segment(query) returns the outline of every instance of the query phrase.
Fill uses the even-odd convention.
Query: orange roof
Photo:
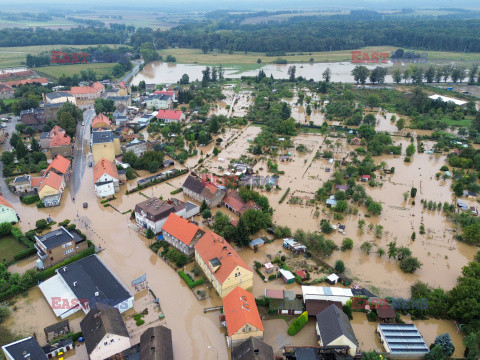
[[[118,180],[119,176],[118,175],[118,171],[114,163],[109,161],[105,158],[103,158],[95,164],[93,172],[94,174],[94,183],[95,183],[99,180],[102,175],[107,174]]]
[[[93,119],[92,123],[92,127],[99,124],[106,124],[106,126],[110,126],[111,124],[111,122],[109,118],[102,113],[100,113]]]
[[[10,207],[9,208],[13,209],[13,207],[4,197],[0,195],[0,205],[2,205],[6,207]]]
[[[35,78],[31,79],[22,80],[12,81],[8,81],[3,84],[5,84],[9,86],[18,86],[28,84],[36,83],[43,84],[48,83],[48,80],[45,78]]]
[[[256,305],[254,296],[249,292],[238,286],[223,298],[223,305],[228,334],[230,336],[234,335],[237,331],[247,324],[248,324],[262,331],[264,330],[262,322]]]
[[[63,177],[59,175],[54,172],[49,172],[42,182],[39,191],[40,191],[47,185],[54,189],[59,190],[60,190],[61,184],[62,186]]]
[[[66,132],[65,131],[64,129],[57,125],[55,125],[52,129],[49,134],[49,137],[52,138],[57,134],[61,132],[62,133]]]
[[[42,182],[44,178],[42,177],[34,177],[36,178],[31,178],[31,187],[40,187]]]
[[[50,164],[45,171],[45,175],[46,174],[52,169],[56,169],[55,170],[62,174],[66,173],[71,163],[70,160],[67,159],[60,155],[57,155],[53,161]]]
[[[233,189],[229,189],[224,199],[223,198],[223,203],[229,206],[238,212],[242,212],[241,211],[245,204],[237,191]]]
[[[96,82],[91,85],[93,86],[77,86],[71,87],[71,90],[67,91],[73,95],[80,94],[92,93],[96,93],[104,89],[104,87],[100,82]]]
[[[96,91],[98,92],[99,91],[104,89],[105,88],[104,85],[99,82],[96,82],[92,84],[92,88]]]
[[[118,83],[118,86],[125,89],[126,87],[125,82],[124,81],[120,81],[122,82]]]
[[[71,138],[67,134],[62,132],[59,132],[55,134],[51,140],[50,145],[50,147],[61,146],[67,145],[71,144]]]
[[[179,120],[180,120],[183,114],[183,112],[182,111],[174,110],[159,110],[157,115],[157,119]]]
[[[212,274],[216,277],[220,284],[224,283],[226,279],[230,276],[236,267],[239,266],[251,271],[247,264],[245,262],[234,250],[223,237],[211,231],[207,231],[195,246],[196,251],[207,265],[207,267],[211,259],[218,258],[221,263],[220,268]]]
[[[203,234],[203,230],[196,225],[181,217],[174,213],[170,213],[166,221],[162,227],[162,231],[166,232],[182,242],[188,246],[190,245],[196,236],[199,231]]]

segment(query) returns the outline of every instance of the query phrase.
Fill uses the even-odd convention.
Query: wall
[[[234,288],[238,286],[246,290],[251,290],[253,287],[253,273],[243,267],[237,266],[227,278],[223,283],[222,288],[222,292],[221,296],[222,298],[229,294]],[[240,274],[236,277],[235,274]]]
[[[115,143],[111,142],[109,143],[105,143],[93,144],[92,147],[92,151],[94,159],[95,164],[103,158],[105,158],[109,161],[114,162],[115,160],[115,153],[114,144]]]
[[[233,343],[234,344],[239,341],[249,338],[250,336],[258,338],[263,339],[264,332],[249,324],[246,324],[241,328],[234,334],[230,337]]]
[[[61,155],[65,157],[73,157],[73,149],[71,144],[69,145],[65,145],[53,147],[50,147],[50,151],[52,158],[53,158],[58,155]]]

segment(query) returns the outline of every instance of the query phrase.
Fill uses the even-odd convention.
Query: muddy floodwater
[[[330,68],[332,81],[348,83],[355,83],[351,73],[356,65],[349,62],[337,62],[335,63],[295,63],[282,65],[276,64],[268,64],[261,67],[267,76],[273,75],[275,79],[285,79],[289,78],[288,71],[289,66],[296,66],[296,77],[300,76],[317,81],[323,80],[322,75],[327,68]],[[202,79],[202,72],[207,65],[189,64],[180,64],[160,62],[151,62],[146,65],[141,72],[136,75],[132,81],[132,85],[137,85],[142,80],[147,83],[168,84],[176,83],[186,73],[191,81]],[[243,71],[234,66],[224,66],[225,78],[240,78],[243,76],[256,76],[260,68],[253,70],[247,70]],[[389,74],[386,78],[386,82],[391,83],[392,79]],[[366,65],[369,69],[373,69],[380,64],[374,65]],[[392,66],[392,64],[382,64],[379,66]]]

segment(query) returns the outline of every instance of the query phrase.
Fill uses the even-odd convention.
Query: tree
[[[455,351],[455,347],[453,343],[449,334],[450,333],[444,333],[437,336],[434,342],[435,345],[441,345],[443,352],[443,353],[446,357],[450,357],[454,352]]]
[[[372,70],[372,71],[370,75],[370,81],[375,84],[376,83],[384,83],[387,72],[386,68],[379,66]]]
[[[205,199],[202,202],[200,209],[200,213],[201,213],[205,210],[209,208],[209,207]]]
[[[219,149],[216,147],[214,147],[213,151],[213,155],[216,156],[219,154]]]
[[[410,196],[413,198],[415,198],[417,192],[417,188],[413,187],[412,187],[410,192]]]
[[[149,228],[148,228],[145,233],[145,235],[147,238],[148,239],[153,239],[155,235],[155,233]]]
[[[242,247],[244,246],[248,246],[250,240],[249,236],[249,232],[245,223],[245,220],[241,217],[236,228],[235,233],[235,241],[238,246]]]
[[[470,84],[474,84],[475,82],[475,78],[479,68],[479,65],[477,64],[473,64],[470,69],[469,72],[469,82]]]
[[[179,83],[184,85],[189,83],[189,78],[188,74],[183,74],[179,82]]]
[[[360,83],[363,85],[367,82],[366,81],[370,74],[370,70],[365,66],[361,65],[360,66],[356,66],[352,71],[352,75],[354,76],[354,79],[357,84]]]
[[[406,258],[411,256],[412,253],[410,249],[402,246],[403,247],[397,248],[396,253],[397,260],[401,261]]]
[[[294,82],[296,78],[296,66],[289,66],[288,70],[289,80],[289,81]]]
[[[22,159],[26,157],[28,153],[28,150],[24,143],[22,139],[19,139],[16,143],[15,147],[14,145],[15,152],[17,159]]]
[[[33,137],[30,145],[32,153],[33,152],[38,152],[42,151],[42,149],[40,145],[35,137]]]
[[[465,356],[467,360],[476,360],[480,356],[479,343],[478,339],[479,337],[477,333],[473,332],[463,337],[462,341],[466,349],[465,350]]]
[[[375,107],[379,107],[380,105],[380,98],[376,95],[374,94],[372,94],[368,96],[366,100],[365,105],[370,107],[372,109]]]
[[[445,356],[443,352],[442,346],[439,344],[433,347],[427,355],[425,355],[425,360],[441,360],[445,359]]]
[[[417,269],[421,268],[422,264],[417,258],[413,257],[407,257],[403,259],[402,259],[400,263],[400,268],[403,272],[408,273],[414,273]]]
[[[352,249],[354,244],[353,240],[349,238],[345,238],[342,242],[341,250],[343,251]]]
[[[396,123],[396,125],[399,131],[401,131],[405,126],[405,120],[403,118],[399,118]]]
[[[395,83],[398,84],[400,83],[402,79],[402,75],[401,70],[397,68],[393,71],[392,76]]]
[[[331,72],[330,68],[327,67],[325,71],[323,72],[322,76],[326,83],[329,83],[331,78]]]
[[[2,323],[10,314],[10,309],[8,305],[4,303],[1,303],[0,306],[0,323]]]
[[[435,68],[432,66],[431,66],[426,70],[425,75],[424,74],[427,83],[432,83],[434,80],[436,72]]]
[[[344,272],[345,272],[346,268],[344,262],[341,260],[337,260],[335,263],[334,270],[335,268],[336,273],[340,274]]]
[[[242,214],[241,218],[243,219],[249,233],[252,234],[258,233],[257,232],[262,229],[267,229],[271,222],[270,215],[262,211],[254,209],[248,209]]]
[[[367,209],[371,214],[376,215],[380,215],[382,211],[382,207],[381,204],[372,201],[368,206]]]
[[[46,220],[44,219],[39,219],[41,220],[37,220],[35,224],[36,224],[36,228],[40,230],[43,230],[47,228],[48,224]]]
[[[367,255],[370,254],[371,250],[373,246],[370,242],[366,241],[361,245],[360,249],[366,253]]]
[[[403,78],[405,82],[406,84],[408,80],[409,81],[412,75],[412,69],[410,68],[406,68],[403,73]]]
[[[464,227],[463,232],[464,241],[469,244],[476,245],[480,244],[480,222],[477,222]]]
[[[10,234],[12,229],[12,225],[11,224],[7,222],[2,222],[4,223],[0,223],[0,237],[4,237]]]
[[[1,155],[1,160],[3,163],[3,164],[7,166],[13,164],[14,160],[14,156],[12,152],[7,151],[3,151]]]
[[[415,152],[415,146],[412,142],[406,149],[406,156],[412,156]]]
[[[203,218],[206,219],[212,218],[211,217],[212,215],[210,210],[208,209],[206,209],[201,213]]]
[[[391,258],[396,258],[397,252],[396,242],[390,242],[388,245],[388,257]]]

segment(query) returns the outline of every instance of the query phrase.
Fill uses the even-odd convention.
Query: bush
[[[290,324],[287,331],[288,335],[293,336],[295,335],[307,324],[308,320],[308,313],[305,311]]]
[[[345,265],[343,261],[341,260],[337,260],[334,267],[336,272],[341,274],[342,273],[346,270]]]
[[[183,271],[179,271],[180,278],[181,276],[190,288],[192,289],[203,284],[204,284],[204,279],[199,279],[195,281],[193,281],[189,275],[188,275]]]
[[[367,312],[367,317],[368,321],[372,321],[372,322],[377,320],[377,314],[375,312],[371,311],[368,314]]]
[[[283,202],[290,191],[290,187],[289,187],[282,196],[280,200],[279,199],[279,204],[281,204]]]
[[[41,199],[36,195],[28,195],[30,196],[21,197],[20,199],[24,204],[29,205],[33,204],[39,201]]]
[[[48,223],[46,219],[39,219],[41,220],[37,220],[35,224],[37,229],[42,230],[46,229],[48,227]]]
[[[0,303],[0,323],[2,323],[10,314],[10,310],[7,304],[2,303],[1,305]]]
[[[400,268],[403,272],[408,273],[413,273],[422,266],[422,264],[418,259],[414,257],[409,256],[404,258],[403,258],[400,263]]]
[[[11,232],[12,235],[18,242],[19,240],[23,235],[22,231],[17,227],[12,227]]]
[[[24,250],[18,252],[14,254],[14,260],[17,261],[24,259],[36,253],[36,249],[33,247],[31,247]]]
[[[4,223],[0,223],[0,237],[3,237],[8,235],[11,234],[12,226],[11,224],[7,222],[2,222]]]
[[[349,238],[345,238],[342,242],[341,250],[343,251],[352,249],[353,247],[353,240]]]

